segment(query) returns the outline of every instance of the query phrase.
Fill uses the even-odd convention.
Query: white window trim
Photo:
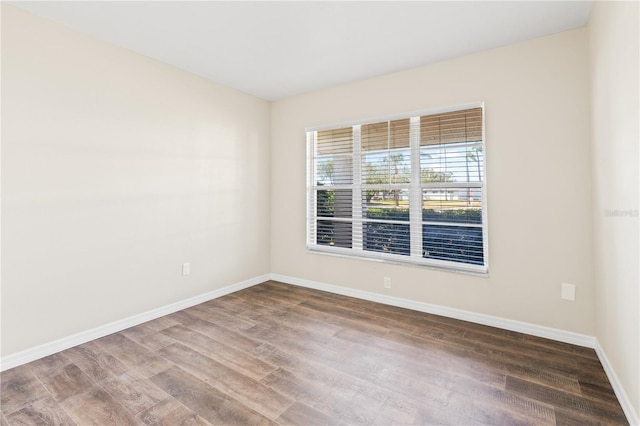
[[[466,104],[443,108],[425,110],[312,127],[304,129],[307,133],[307,212],[306,247],[308,252],[347,258],[381,262],[476,275],[489,277],[487,172],[486,167],[486,134],[484,102]],[[447,226],[483,227],[483,249],[484,265],[479,265],[425,258],[422,257],[422,223],[439,224],[438,222],[423,222],[422,217],[422,196],[423,184],[421,184],[419,123],[420,116],[438,114],[463,110],[474,108],[483,108],[482,120],[483,182],[464,182],[430,183],[427,187],[448,187],[481,188],[483,204],[481,210],[482,224],[454,223],[440,223]],[[411,119],[410,141],[411,159],[411,184],[385,184],[385,188],[409,189],[410,193],[410,256],[404,256],[363,250],[362,231],[363,227],[362,208],[360,201],[364,189],[380,186],[361,184],[361,151],[360,126],[365,124],[403,119]],[[353,158],[359,160],[353,162],[353,185],[332,185],[331,189],[351,189],[353,202],[352,218],[342,218],[330,217],[332,221],[353,222],[353,248],[318,245],[315,239],[317,235],[314,216],[310,212],[316,211],[317,203],[316,195],[319,187],[314,180],[316,173],[312,149],[316,146],[312,135],[319,131],[345,127],[354,127],[353,142]],[[384,223],[396,223],[392,220],[379,220]],[[378,222],[378,220],[366,219],[367,222]],[[412,126],[417,118],[417,127]],[[397,223],[406,224],[403,220]]]

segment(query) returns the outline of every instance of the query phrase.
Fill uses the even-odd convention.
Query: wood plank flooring
[[[625,425],[626,419],[603,370],[593,350],[513,332],[293,286],[271,281],[140,325],[1,373],[0,425],[218,425],[279,424],[302,425],[379,425],[440,424],[463,425]]]

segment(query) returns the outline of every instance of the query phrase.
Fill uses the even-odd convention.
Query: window
[[[309,250],[483,273],[487,273],[487,230],[484,173],[483,107],[477,107],[426,115],[421,115],[307,131],[308,174],[307,245]]]

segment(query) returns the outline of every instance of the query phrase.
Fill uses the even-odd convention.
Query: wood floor
[[[45,424],[50,425],[221,425],[225,424],[364,425],[446,424],[459,425],[555,425],[628,424],[593,350],[540,338],[274,282],[268,282],[123,331],[1,373],[1,425]]]

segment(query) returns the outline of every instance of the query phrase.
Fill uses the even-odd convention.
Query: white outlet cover
[[[190,273],[190,263],[183,263],[182,266],[182,275],[189,275]]]
[[[575,301],[575,285],[566,283],[562,283],[561,292],[561,298],[565,300]]]

